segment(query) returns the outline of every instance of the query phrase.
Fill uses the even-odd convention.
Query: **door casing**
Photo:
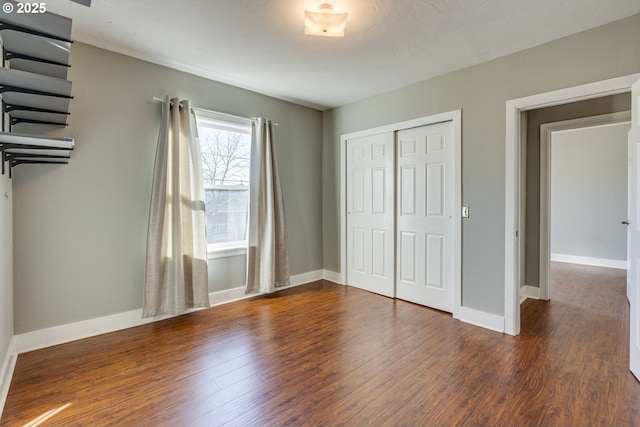
[[[521,170],[522,124],[521,113],[530,110],[622,93],[629,92],[633,83],[640,79],[640,73],[630,75],[530,96],[506,101],[505,190],[505,246],[504,325],[504,332],[511,335],[518,335],[520,331],[520,268],[522,255],[519,234],[524,228],[521,222]]]

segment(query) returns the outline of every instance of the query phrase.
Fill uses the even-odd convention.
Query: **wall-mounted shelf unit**
[[[4,112],[10,116],[12,126],[22,123],[34,123],[66,126],[66,120],[69,113],[69,102],[71,98],[71,89],[72,85],[70,81],[19,70],[0,68],[0,92],[4,105]]]
[[[8,168],[10,176],[12,167],[22,164],[67,163],[74,145],[73,138],[49,138],[42,135],[54,128],[65,127],[70,113],[70,107],[72,84],[67,78],[71,40],[71,19],[47,12],[36,14],[0,13],[0,41],[2,48],[0,75],[0,98],[2,102],[2,128],[0,134],[0,150],[3,175]],[[11,3],[17,11],[17,2],[10,0],[4,2]]]
[[[70,157],[71,152],[74,148],[75,142],[73,138],[54,138],[14,133],[0,132],[0,153],[2,153],[2,173],[4,174],[7,168],[10,176],[12,168],[20,164],[67,164]]]

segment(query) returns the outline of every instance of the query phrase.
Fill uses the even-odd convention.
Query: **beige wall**
[[[12,191],[11,182],[6,174],[0,176],[0,367],[8,349],[11,340],[14,334],[13,283],[12,273],[13,269],[12,224]]]
[[[505,102],[511,99],[640,72],[640,14],[635,16],[476,66],[445,75],[325,112],[323,126],[323,210],[324,264],[326,269],[340,271],[339,247],[339,135],[462,108],[463,132],[462,149],[463,177],[462,202],[470,207],[471,217],[463,221],[462,254],[462,302],[464,306],[499,315],[504,315],[505,137]]]
[[[292,275],[322,269],[321,188],[321,112],[79,43],[73,43],[69,77],[73,82],[73,98],[68,129],[51,131],[51,135],[68,135],[76,138],[76,145],[69,166],[18,166],[14,175],[15,291],[15,329],[16,334],[141,308],[147,220],[153,162],[162,106],[151,101],[154,96],[172,95],[191,100],[194,106],[246,117],[266,116],[280,124],[276,129],[276,147],[288,221]],[[244,273],[244,256],[225,263],[220,260],[211,261],[210,290],[215,291],[236,286]]]

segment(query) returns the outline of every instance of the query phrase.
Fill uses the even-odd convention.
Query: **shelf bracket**
[[[20,59],[54,65],[70,68],[71,65],[60,62],[45,59],[23,54],[12,52],[5,49],[4,58],[6,61],[10,61],[14,59]]]
[[[21,93],[36,95],[54,97],[69,99],[73,99],[73,97],[69,95],[56,94],[50,92],[24,88],[14,86],[6,85],[0,85],[0,93],[10,92]]]
[[[0,145],[0,150],[2,154],[1,168],[3,176],[7,170],[6,163],[8,166],[9,178],[12,178],[12,168],[21,164],[68,164],[68,161],[63,159],[70,159],[70,155],[46,155],[23,153],[9,153],[4,150],[17,147],[10,146],[13,144],[3,144],[8,146]],[[47,147],[33,146],[39,149],[51,149]],[[25,147],[20,144],[21,149]]]
[[[34,112],[45,113],[65,115],[70,115],[70,113],[65,111],[52,110],[36,107],[31,107],[13,104],[4,103],[4,112],[9,114],[10,113],[16,111]]]
[[[62,123],[50,121],[31,119],[21,118],[17,118],[11,117],[11,124],[12,126],[25,123],[30,124],[52,125],[65,127],[69,125],[66,123]]]
[[[21,159],[14,159],[10,160],[9,165],[9,178],[12,178],[12,169],[16,166],[22,164],[68,164],[68,161],[53,161],[41,160],[25,159],[19,158]]]

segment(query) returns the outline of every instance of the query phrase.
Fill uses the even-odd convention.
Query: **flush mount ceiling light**
[[[335,12],[333,6],[327,3],[321,3],[315,11],[305,10],[305,30],[304,34],[309,35],[336,37],[344,37],[344,30],[346,25],[346,21],[348,13],[339,13]]]

